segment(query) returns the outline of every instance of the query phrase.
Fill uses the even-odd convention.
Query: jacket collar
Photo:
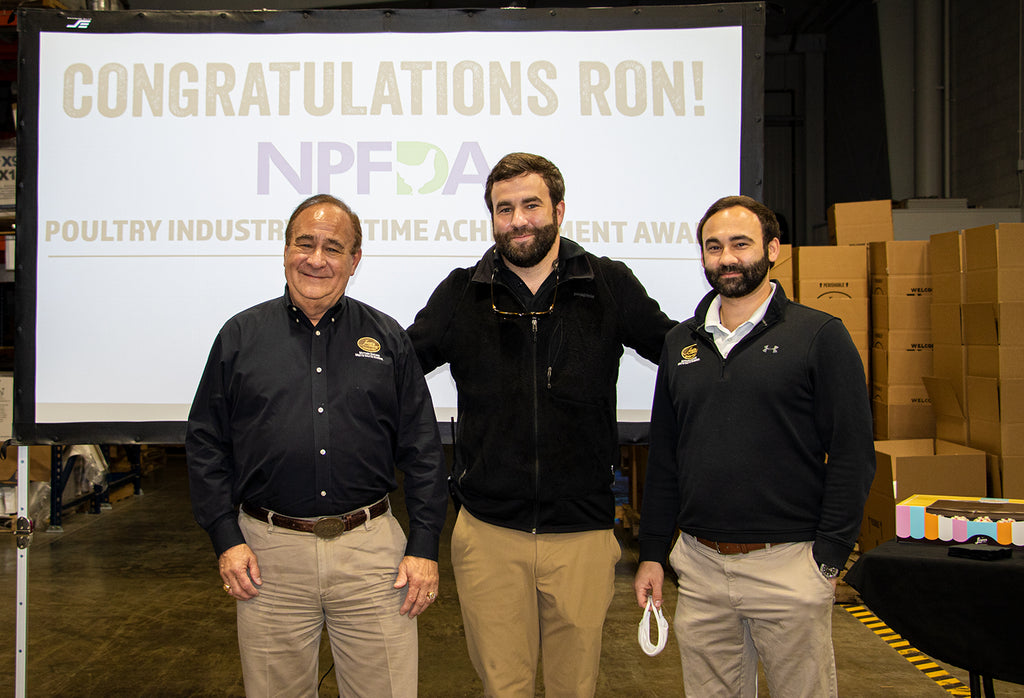
[[[558,260],[561,281],[572,279],[593,279],[594,272],[584,249],[577,243],[565,237],[560,237]],[[506,266],[498,253],[495,245],[492,245],[476,265],[472,278],[473,282],[489,284],[492,278],[492,274],[496,265]]]

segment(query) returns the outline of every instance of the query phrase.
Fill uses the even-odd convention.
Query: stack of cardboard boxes
[[[965,391],[964,356],[960,339],[960,276],[959,239],[955,240],[957,254],[953,268],[931,266],[928,242],[894,242],[890,201],[838,204],[828,211],[835,259],[852,277],[866,258],[870,263],[870,308],[871,390],[876,433],[876,474],[865,510],[860,539],[862,552],[896,536],[895,511],[898,501],[915,494],[985,496],[985,451],[967,446],[967,439],[934,439],[936,423],[924,377],[933,373],[936,359],[932,334],[933,276],[935,269],[948,274],[942,281],[956,283],[957,293],[951,300],[946,294],[939,299],[953,304],[954,313],[941,316],[949,323],[942,341],[956,352],[944,351],[942,361],[953,355],[959,368],[960,389]],[[807,276],[809,268],[820,261],[800,247],[795,253],[800,301],[842,317],[860,347],[862,314],[851,316],[836,312],[842,304],[824,305],[825,298],[810,297],[817,290],[808,281],[823,275]],[[849,247],[859,245],[867,254],[854,256]],[[957,401],[951,380],[944,385]]]
[[[996,456],[1001,490],[998,494],[1005,497],[1024,497],[1024,368],[1020,359],[1024,349],[1024,223],[994,225],[965,230],[963,234],[965,303],[962,308],[963,330],[967,358],[966,398],[969,427],[969,444]]]
[[[932,274],[932,289],[931,321],[933,348],[933,370],[931,376],[924,378],[935,413],[936,437],[960,444],[968,443],[968,426],[966,404],[966,377],[967,355],[963,334],[962,311],[964,301],[963,236],[959,230],[930,236],[929,257]]]
[[[924,379],[935,408],[937,436],[971,446],[988,452],[988,495],[996,497],[1024,497],[1024,367],[1018,359],[1024,351],[1024,261],[1019,257],[1024,250],[1024,223],[993,225],[933,235],[930,242],[930,258],[934,274],[932,315],[934,346],[934,375]]]
[[[894,238],[890,202],[886,200],[836,204],[828,209],[829,230],[832,246],[797,247],[793,251],[795,278],[794,298],[804,305],[822,310],[841,319],[849,332],[861,356],[867,380],[870,384],[869,366],[871,339],[868,251],[868,243],[876,241],[890,241]]]
[[[874,429],[876,439],[904,439],[929,438],[935,435],[935,421],[930,399],[921,377],[931,375],[933,356],[930,313],[932,297],[932,290],[927,241],[889,241],[870,243],[872,323],[872,345],[871,364]]]
[[[841,319],[852,337],[867,371],[870,338],[867,247],[863,245],[846,245],[842,246],[815,246],[797,247],[794,251],[795,268],[796,300],[804,305],[821,310]]]

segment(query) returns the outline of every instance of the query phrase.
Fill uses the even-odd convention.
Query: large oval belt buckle
[[[345,531],[345,526],[342,519],[335,517],[326,517],[317,520],[313,527],[313,533],[318,537],[326,539],[331,539],[337,537]]]

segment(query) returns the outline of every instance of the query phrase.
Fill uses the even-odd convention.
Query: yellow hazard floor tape
[[[935,681],[937,685],[952,695],[961,696],[970,696],[970,689],[958,679],[950,674],[931,659],[913,647],[899,635],[889,628],[864,605],[843,604],[843,608],[878,636],[924,674]]]

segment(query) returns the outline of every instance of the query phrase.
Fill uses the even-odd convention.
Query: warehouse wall
[[[950,5],[951,53],[951,110],[952,140],[951,177],[953,197],[967,197],[969,205],[988,207],[1016,207],[1021,205],[1018,160],[1021,156],[1021,26],[1024,2],[1007,2],[1003,0],[951,0]]]

